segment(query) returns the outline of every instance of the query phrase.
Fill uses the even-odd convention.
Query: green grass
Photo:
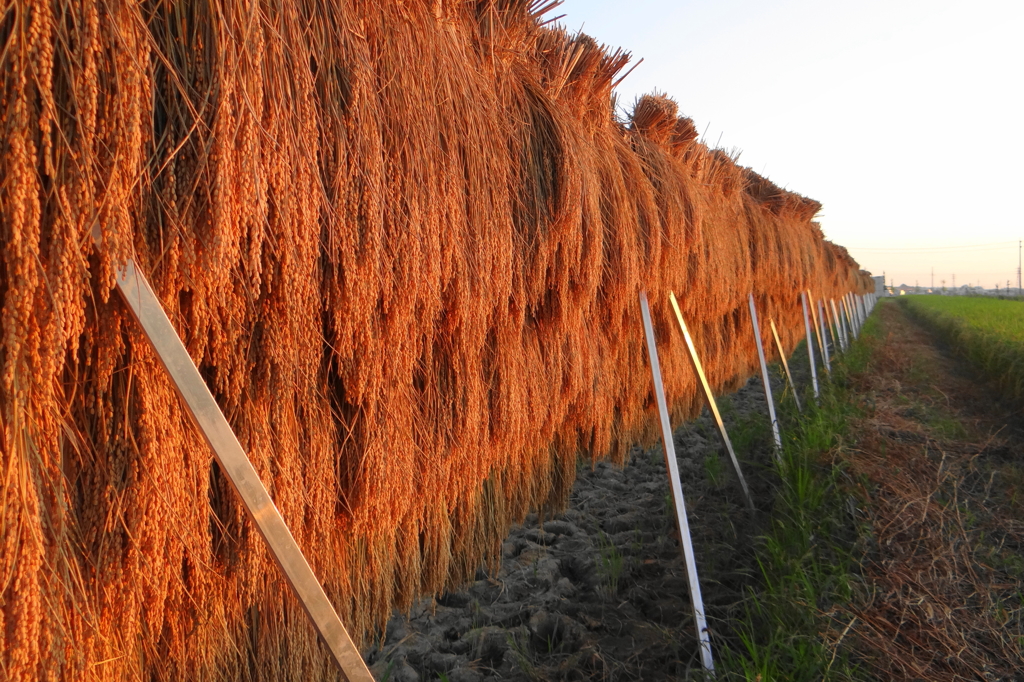
[[[790,404],[782,413],[784,448],[778,475],[770,523],[756,550],[760,573],[757,586],[750,588],[741,606],[740,625],[731,635],[730,642],[721,652],[721,680],[771,681],[854,680],[864,677],[845,655],[828,644],[822,634],[836,626],[827,617],[832,606],[850,601],[857,568],[854,550],[860,531],[848,510],[849,498],[838,456],[847,440],[847,421],[858,409],[850,394],[847,377],[852,373],[863,372],[879,332],[876,320],[869,318],[858,341],[834,362],[831,380],[822,380],[820,401],[809,400],[802,415]]]
[[[621,579],[625,570],[625,558],[612,541],[601,531],[598,538],[599,544],[599,562],[598,567],[609,596],[612,597],[618,593]]]
[[[713,488],[720,489],[726,482],[722,460],[717,450],[712,450],[705,455],[704,466],[705,476]]]
[[[968,297],[906,296],[898,300],[911,315],[944,338],[954,349],[999,386],[1010,397],[1017,400],[1024,399],[1024,302],[1018,301]]]

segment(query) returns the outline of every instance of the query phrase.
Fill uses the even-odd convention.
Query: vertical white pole
[[[776,458],[781,459],[782,444],[779,426],[775,410],[769,376],[754,299],[752,292],[748,296],[753,332],[756,344],[760,365],[765,396],[776,448]]]
[[[852,335],[854,341],[857,337],[857,331],[855,326],[850,308],[847,302],[847,297],[845,296],[841,300],[840,305],[845,317],[845,321],[847,322],[849,330],[848,341]]]
[[[805,325],[807,351],[808,355],[814,396],[817,400],[819,396],[819,390],[814,353],[813,342],[809,318],[806,292],[801,292],[801,300]]]
[[[844,294],[840,302],[840,306],[849,329],[849,337],[856,340],[856,330],[850,310],[846,294]]]
[[[837,351],[835,336],[827,310],[827,306],[821,298],[817,302],[817,306],[823,329],[823,335],[825,335],[827,342],[831,344],[831,354],[835,354]]]
[[[828,337],[826,333],[826,321],[824,313],[824,309],[820,300],[816,301],[818,316],[816,320],[820,329],[820,337],[822,344],[822,349],[825,366],[828,373],[831,373]]]
[[[714,665],[700,586],[698,579],[692,541],[674,446],[674,442],[664,390],[653,327],[646,292],[640,292],[641,309],[648,352],[663,438],[666,468],[667,468],[689,585],[693,615],[699,643],[703,668],[710,674],[714,675]]]
[[[837,325],[837,328],[839,332],[841,345],[844,352],[848,351],[849,341],[844,322],[834,299],[830,299],[830,302],[833,313],[833,318]]]
[[[821,327],[818,320],[814,299],[809,290],[806,291],[810,312],[810,319],[818,345],[826,372],[829,376],[831,373],[830,363],[827,349],[827,339],[823,336]]]
[[[820,301],[825,310],[825,315],[828,319],[828,330],[833,338],[833,346],[836,350],[837,355],[843,351],[843,335],[836,323],[836,318],[831,311],[827,301]]]

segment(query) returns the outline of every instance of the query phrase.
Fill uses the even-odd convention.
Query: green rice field
[[[1024,301],[963,297],[927,296],[907,296],[899,299],[913,316],[939,334],[960,354],[999,385],[1010,397],[1024,400]]]

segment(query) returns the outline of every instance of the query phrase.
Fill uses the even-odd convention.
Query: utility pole
[[[932,267],[931,272],[931,289],[934,290],[934,267]]]
[[[1021,279],[1022,272],[1021,265],[1021,245],[1023,240],[1019,240],[1018,247],[1018,295],[1024,295],[1024,292],[1022,292]]]
[[[952,274],[952,288],[955,294],[956,286],[956,278],[955,274],[956,273]]]

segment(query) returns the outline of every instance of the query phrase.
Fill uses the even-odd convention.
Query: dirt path
[[[847,468],[851,506],[862,527],[862,574],[851,606],[831,609],[826,638],[850,651],[868,675],[897,680],[1019,680],[1024,644],[1024,422],[1019,408],[1001,402],[894,303],[878,306],[875,316],[881,330],[866,368],[852,375],[852,393],[862,415],[851,424],[851,440],[833,454]],[[504,541],[501,571],[489,576],[483,569],[466,589],[417,604],[408,616],[397,613],[368,657],[377,680],[475,682],[486,680],[669,680],[700,679],[685,577],[672,517],[661,447],[647,451],[634,450],[626,467],[581,466],[567,512],[546,521],[532,515]],[[763,508],[753,518],[744,510],[735,478],[722,456],[708,415],[677,430],[675,440],[711,630],[741,612],[738,605],[757,568],[753,551],[770,506],[770,443],[761,385],[754,379],[724,402],[725,417],[755,497]],[[805,355],[793,363],[801,377],[807,368]]]
[[[419,603],[408,616],[395,614],[381,643],[370,652],[371,667],[378,680],[472,682],[489,680],[681,680],[700,670],[685,571],[682,563],[661,446],[646,451],[635,449],[624,469],[604,463],[581,465],[566,513],[542,521],[534,514],[512,531],[503,546],[502,567],[494,576],[480,570],[475,582],[462,591]],[[740,567],[753,565],[754,529],[729,463],[722,455],[708,415],[679,429],[674,436],[711,628],[735,604],[748,577]],[[769,498],[764,480],[771,451],[763,392],[759,381],[754,380],[722,402],[722,410],[755,498],[767,503]]]
[[[852,608],[834,614],[837,640],[844,632],[865,662],[865,669],[885,680],[1024,680],[1024,419],[1019,408],[997,398],[991,388],[936,343],[934,338],[910,319],[899,305],[890,301],[876,310],[882,333],[865,371],[855,377],[855,393],[863,403],[865,416],[852,425],[856,441],[842,453],[850,475],[862,491],[861,517],[865,524],[866,553],[863,564],[863,580]]]

